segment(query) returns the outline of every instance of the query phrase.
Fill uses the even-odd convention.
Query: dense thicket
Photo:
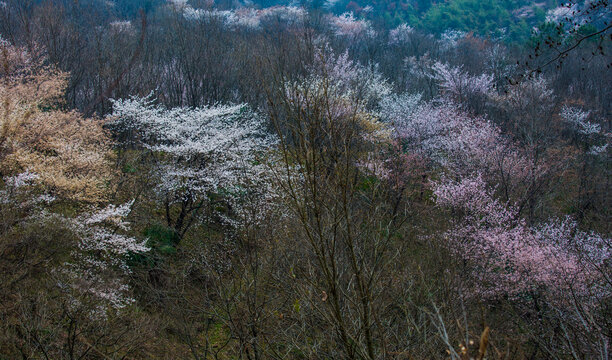
[[[610,207],[610,124],[612,91],[610,14],[607,0],[572,3],[513,1],[304,2],[290,7],[283,3],[182,0],[4,0],[0,6],[0,359],[524,359],[608,359],[612,343]]]

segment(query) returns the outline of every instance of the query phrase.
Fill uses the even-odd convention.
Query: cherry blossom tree
[[[586,151],[588,155],[598,156],[605,153],[611,137],[609,133],[605,133],[601,128],[600,124],[588,120],[591,115],[591,111],[585,111],[578,107],[566,105],[564,105],[561,109],[560,115],[564,122],[579,136],[586,146]]]
[[[534,227],[528,227],[520,217],[516,205],[501,203],[480,175],[456,181],[443,179],[433,184],[437,205],[453,208],[460,211],[456,226],[444,234],[453,252],[467,261],[472,268],[469,273],[472,278],[475,296],[493,297],[504,296],[519,297],[542,292],[552,301],[568,304],[573,301],[572,296],[580,297],[584,301],[595,301],[599,297],[609,296],[609,271],[602,271],[610,260],[610,241],[597,234],[584,232],[577,229],[577,224],[569,217],[559,220],[554,219]]]
[[[409,42],[414,30],[412,27],[405,23],[399,25],[395,28],[389,31],[389,44],[401,44]]]
[[[139,145],[159,156],[158,164],[152,170],[152,174],[158,179],[155,191],[164,203],[168,225],[174,228],[181,237],[204,211],[212,193],[225,193],[239,190],[247,182],[257,182],[263,172],[263,167],[258,156],[269,149],[275,142],[274,137],[267,133],[264,119],[244,105],[221,105],[191,109],[185,108],[167,109],[159,105],[155,105],[151,97],[135,98],[113,101],[114,111],[110,118],[115,119],[112,125],[117,132],[129,131],[137,134]],[[179,208],[178,215],[173,215],[175,205]]]
[[[353,12],[348,12],[338,16],[330,16],[329,21],[336,36],[343,37],[347,37],[351,39],[366,38],[374,37],[376,33],[367,20],[360,20],[355,18]]]
[[[536,313],[540,325],[545,327],[558,326],[563,338],[541,336],[536,329],[530,336],[543,347],[573,354],[575,358],[607,357],[609,342],[606,335],[606,304],[612,292],[610,267],[612,244],[611,239],[591,231],[582,231],[575,220],[568,216],[559,218],[553,217],[531,227],[521,218],[516,204],[500,201],[495,194],[496,188],[488,185],[481,174],[454,181],[445,177],[431,183],[437,205],[452,210],[452,221],[450,229],[443,233],[443,239],[449,250],[463,263],[462,272],[465,282],[460,285],[462,293],[477,301],[499,301],[507,298],[514,309],[518,308],[521,313]]]
[[[489,74],[482,74],[477,76],[471,75],[466,72],[460,67],[453,67],[440,62],[435,62],[432,66],[431,70],[432,72],[430,76],[438,83],[443,94],[450,97],[458,103],[470,106],[476,110],[481,111],[484,103],[493,91],[493,76]]]
[[[351,98],[353,102],[364,102],[364,105],[370,108],[375,106],[384,97],[391,94],[391,85],[378,70],[376,64],[365,66],[350,59],[348,51],[346,51],[342,54],[336,55],[329,45],[326,43],[321,46],[315,47],[314,62],[313,66],[310,70],[311,74],[328,79],[334,83],[334,87],[343,93],[343,96]]]
[[[49,214],[50,219],[54,219],[66,222],[70,230],[76,235],[79,240],[76,247],[72,252],[73,260],[66,263],[64,268],[60,270],[63,275],[60,279],[61,285],[67,290],[74,292],[76,302],[85,295],[96,299],[97,307],[92,316],[105,316],[107,309],[118,310],[130,304],[134,301],[130,294],[130,289],[125,278],[130,272],[127,262],[128,256],[141,253],[147,252],[146,239],[138,239],[128,235],[129,224],[125,219],[130,213],[134,200],[119,206],[111,204],[104,208],[86,212],[75,218],[63,219],[55,215]]]
[[[130,317],[130,305],[134,302],[129,280],[130,270],[127,264],[128,256],[147,251],[144,241],[130,236],[125,218],[131,207],[132,202],[119,206],[109,205],[103,209],[86,204],[78,210],[80,215],[72,216],[56,211],[59,200],[45,192],[40,176],[30,172],[3,178],[0,182],[0,267],[4,275],[0,281],[1,299],[6,306],[0,310],[0,317],[11,320],[0,325],[3,331],[2,348],[5,353],[15,346],[20,353],[61,358],[68,354],[87,354],[95,343],[96,352],[117,351],[121,346],[142,341],[147,334],[142,327],[138,337],[126,333],[126,328],[137,328],[138,321]],[[100,338],[110,339],[108,344],[97,344]]]
[[[207,21],[218,20],[227,28],[235,30],[245,30],[258,31],[262,29],[266,23],[284,24],[293,28],[303,26],[305,17],[307,12],[304,8],[292,6],[275,6],[258,10],[251,8],[241,8],[233,10],[203,9],[195,9],[188,5],[184,4],[174,8],[182,13],[185,19],[192,21]]]
[[[541,176],[545,168],[534,165],[532,159],[507,137],[503,135],[497,126],[484,118],[471,116],[453,101],[443,98],[427,102],[421,101],[419,95],[402,94],[386,97],[380,104],[380,115],[382,120],[392,125],[395,135],[402,143],[404,152],[419,154],[434,164],[456,177],[470,176],[478,172],[485,174],[490,181],[498,180],[502,184],[508,197],[529,179]]]
[[[584,110],[582,106],[575,104],[564,104],[561,108],[559,115],[565,128],[564,134],[569,137],[569,142],[576,150],[575,154],[577,195],[574,200],[577,216],[580,221],[593,217],[597,218],[601,216],[600,212],[594,209],[605,206],[607,189],[605,177],[603,169],[609,165],[609,144],[612,137],[610,133],[605,131],[605,118],[596,112]]]
[[[591,115],[591,111],[585,111],[578,107],[565,105],[561,108],[560,116],[579,137],[585,145],[586,154],[594,156],[601,156],[606,154],[607,148],[610,141],[611,135],[603,131],[600,124],[588,120]]]

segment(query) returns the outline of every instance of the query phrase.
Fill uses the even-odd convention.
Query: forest
[[[1,0],[0,5],[0,359],[190,359],[194,360],[327,359],[476,359],[610,359],[612,350],[611,131],[612,109],[612,6],[608,0],[437,0]]]

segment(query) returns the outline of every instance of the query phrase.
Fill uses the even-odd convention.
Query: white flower
[[[370,22],[366,20],[356,20],[352,12],[348,12],[338,16],[330,16],[329,20],[334,30],[336,36],[343,36],[356,38],[357,37],[362,37],[371,38],[376,36],[376,32],[372,29]]]
[[[114,21],[109,24],[112,30],[113,30],[118,33],[132,33],[134,30],[132,23],[128,20],[124,21]]]
[[[410,37],[415,30],[407,24],[403,23],[394,29],[389,32],[389,43],[394,44],[400,44],[405,43],[409,41]]]
[[[588,153],[590,155],[597,156],[603,154],[607,149],[608,145],[606,142],[606,144],[599,146],[592,146]]]
[[[4,179],[5,184],[14,188],[20,188],[25,186],[29,186],[34,185],[35,181],[39,179],[38,175],[34,173],[29,171],[24,172],[19,174],[15,176],[9,177]]]
[[[561,110],[561,116],[565,121],[569,123],[575,128],[578,133],[585,135],[591,135],[599,133],[601,130],[599,124],[592,123],[586,120],[590,116],[590,111],[584,111],[576,107],[564,105]]]

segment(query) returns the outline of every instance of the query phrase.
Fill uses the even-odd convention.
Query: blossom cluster
[[[343,123],[360,126],[363,141],[370,142],[375,142],[388,137],[388,132],[385,125],[379,121],[373,110],[380,100],[391,93],[391,86],[377,70],[375,65],[365,66],[351,60],[346,52],[341,55],[336,56],[327,43],[315,49],[314,65],[309,69],[309,76],[296,82],[286,82],[285,87],[285,95],[291,106],[298,112],[314,116],[322,120],[337,124]]]
[[[171,204],[177,202],[204,201],[211,192],[224,192],[228,201],[239,201],[232,195],[244,193],[247,187],[257,187],[261,190],[265,189],[265,167],[260,158],[277,142],[276,137],[267,132],[265,120],[246,105],[220,105],[197,108],[177,108],[167,109],[159,105],[155,105],[151,97],[114,100],[113,124],[119,131],[128,129],[134,133],[139,140],[139,146],[161,155],[158,165],[151,171],[157,181],[156,191],[160,197]]]
[[[125,219],[129,214],[133,205],[134,200],[118,206],[111,204],[102,209],[86,212],[74,218],[64,218],[57,215],[47,215],[48,217],[65,222],[78,239],[78,243],[72,252],[72,259],[59,271],[66,277],[60,285],[66,289],[79,294],[74,301],[78,303],[79,297],[86,295],[95,297],[99,303],[96,316],[105,316],[106,308],[117,309],[127,306],[134,301],[129,294],[129,288],[125,281],[124,276],[130,272],[126,262],[128,255],[147,252],[146,239],[139,239],[125,234],[129,229],[129,224]]]
[[[379,114],[382,120],[392,125],[395,135],[402,143],[406,151],[422,155],[455,176],[466,176],[482,171],[489,175],[500,174],[508,175],[511,180],[516,182],[543,170],[539,167],[534,167],[532,160],[502,134],[499,128],[484,118],[471,116],[454,102],[446,98],[425,102],[421,100],[420,95],[403,94],[389,96],[381,100]]]
[[[410,26],[405,23],[403,23],[393,29],[389,31],[389,44],[400,44],[407,43],[410,39],[410,38],[414,31],[414,29]]]
[[[440,41],[439,39],[440,45],[442,50],[447,51],[454,49],[461,40],[465,38],[467,34],[465,32],[458,30],[448,29],[440,35]]]
[[[473,76],[467,73],[460,67],[453,67],[439,62],[435,62],[432,67],[432,73],[431,77],[435,80],[438,81],[443,92],[457,99],[464,99],[467,97],[477,95],[486,96],[493,90],[493,79],[491,74],[482,74],[477,76]]]
[[[444,234],[452,250],[465,260],[471,268],[469,272],[475,296],[494,297],[506,295],[516,297],[542,292],[560,300],[569,296],[570,292],[577,296],[594,299],[594,295],[603,295],[606,291],[601,287],[602,275],[601,270],[610,260],[611,249],[610,240],[592,232],[588,233],[578,230],[576,222],[569,217],[560,220],[556,219],[531,228],[518,215],[517,205],[502,203],[495,199],[493,190],[489,188],[481,175],[456,181],[444,178],[433,184],[434,194],[438,205],[462,211],[454,228]]]
[[[131,21],[127,20],[119,21],[118,19],[117,21],[113,21],[109,23],[109,25],[112,31],[119,34],[130,34],[134,32],[134,27]]]
[[[545,166],[539,165],[513,141],[502,134],[500,128],[483,118],[470,115],[448,97],[424,102],[419,94],[388,95],[380,103],[379,117],[393,127],[395,137],[402,145],[398,151],[421,155],[440,167],[444,172],[440,180],[430,183],[438,206],[455,209],[455,224],[443,235],[451,250],[469,265],[470,285],[475,296],[486,297],[510,296],[518,297],[543,291],[560,299],[568,288],[579,296],[592,297],[594,293],[603,294],[601,269],[610,261],[610,241],[597,234],[582,232],[570,217],[560,220],[553,219],[537,226],[529,226],[520,215],[520,207],[514,203],[500,201],[496,196],[496,189],[487,185],[503,180],[504,186],[534,181],[547,171]],[[576,119],[575,123],[583,124],[588,114],[565,109],[566,115]],[[373,172],[388,178],[389,173],[369,165]],[[478,88],[488,92],[488,86]]]
[[[586,153],[592,156],[601,156],[607,152],[608,145],[612,137],[611,134],[603,131],[600,124],[589,121],[588,120],[591,114],[591,111],[586,111],[574,106],[563,105],[560,114],[561,117],[573,130],[591,143],[590,147]]]
[[[233,29],[240,29],[257,30],[261,29],[263,23],[270,21],[277,21],[292,26],[299,26],[303,25],[306,14],[306,10],[302,7],[288,6],[277,6],[266,8],[259,10],[251,8],[242,8],[234,10],[202,9],[195,9],[189,6],[183,6],[181,10],[185,18],[192,21],[199,20],[209,21],[214,20],[220,21],[225,27]]]
[[[164,192],[187,187],[190,192],[204,192],[235,184],[242,171],[256,163],[256,152],[267,149],[276,140],[266,132],[263,119],[244,105],[221,105],[191,109],[185,108],[168,109],[154,104],[150,97],[144,98],[135,98],[113,101],[114,111],[112,115],[117,126],[131,128],[140,135],[142,146],[153,151],[170,155],[172,159],[161,166],[158,172],[160,179],[160,190]]]
[[[126,234],[129,230],[129,223],[124,220],[131,210],[134,201],[118,206],[111,204],[104,208],[83,213],[75,218],[50,212],[48,205],[56,201],[55,197],[40,191],[41,178],[35,173],[27,171],[17,175],[3,178],[3,186],[0,190],[0,205],[5,206],[4,211],[10,206],[11,216],[17,218],[20,224],[33,223],[60,226],[66,229],[66,236],[75,240],[70,246],[70,256],[65,263],[53,270],[59,287],[69,293],[74,306],[78,305],[84,296],[94,297],[99,304],[93,316],[100,317],[105,316],[107,309],[117,309],[125,306],[133,301],[129,294],[129,288],[124,278],[129,271],[126,261],[127,255],[149,251],[145,240],[139,240]]]
[[[336,36],[354,38],[372,38],[376,36],[376,32],[372,27],[369,21],[365,20],[356,19],[352,12],[347,12],[338,16],[330,15],[329,18],[329,22]]]
[[[50,194],[38,191],[33,191],[39,184],[41,176],[28,170],[13,176],[7,176],[1,179],[4,185],[0,190],[0,205],[10,205],[14,210],[18,209],[27,212],[33,208],[37,208],[43,205],[48,205],[57,199]]]
[[[86,213],[71,220],[72,224],[72,228],[78,235],[81,240],[78,248],[85,253],[94,253],[98,256],[103,253],[107,255],[110,264],[126,268],[122,258],[129,253],[145,252],[149,250],[145,244],[146,240],[138,240],[129,236],[120,233],[129,230],[129,223],[124,220],[129,214],[134,202],[133,200],[119,206],[111,204],[104,208],[90,213]]]
[[[376,65],[365,66],[351,60],[347,51],[340,55],[336,55],[328,44],[315,48],[314,68],[310,69],[313,75],[327,78],[341,92],[354,102],[363,102],[367,106],[371,106],[377,103],[386,96],[390,95],[392,90],[391,85],[382,75],[378,70]]]
[[[561,116],[563,119],[565,121],[575,128],[577,132],[583,135],[591,135],[599,133],[601,129],[599,124],[589,122],[587,120],[590,114],[590,111],[584,111],[576,107],[564,105],[561,110]]]

